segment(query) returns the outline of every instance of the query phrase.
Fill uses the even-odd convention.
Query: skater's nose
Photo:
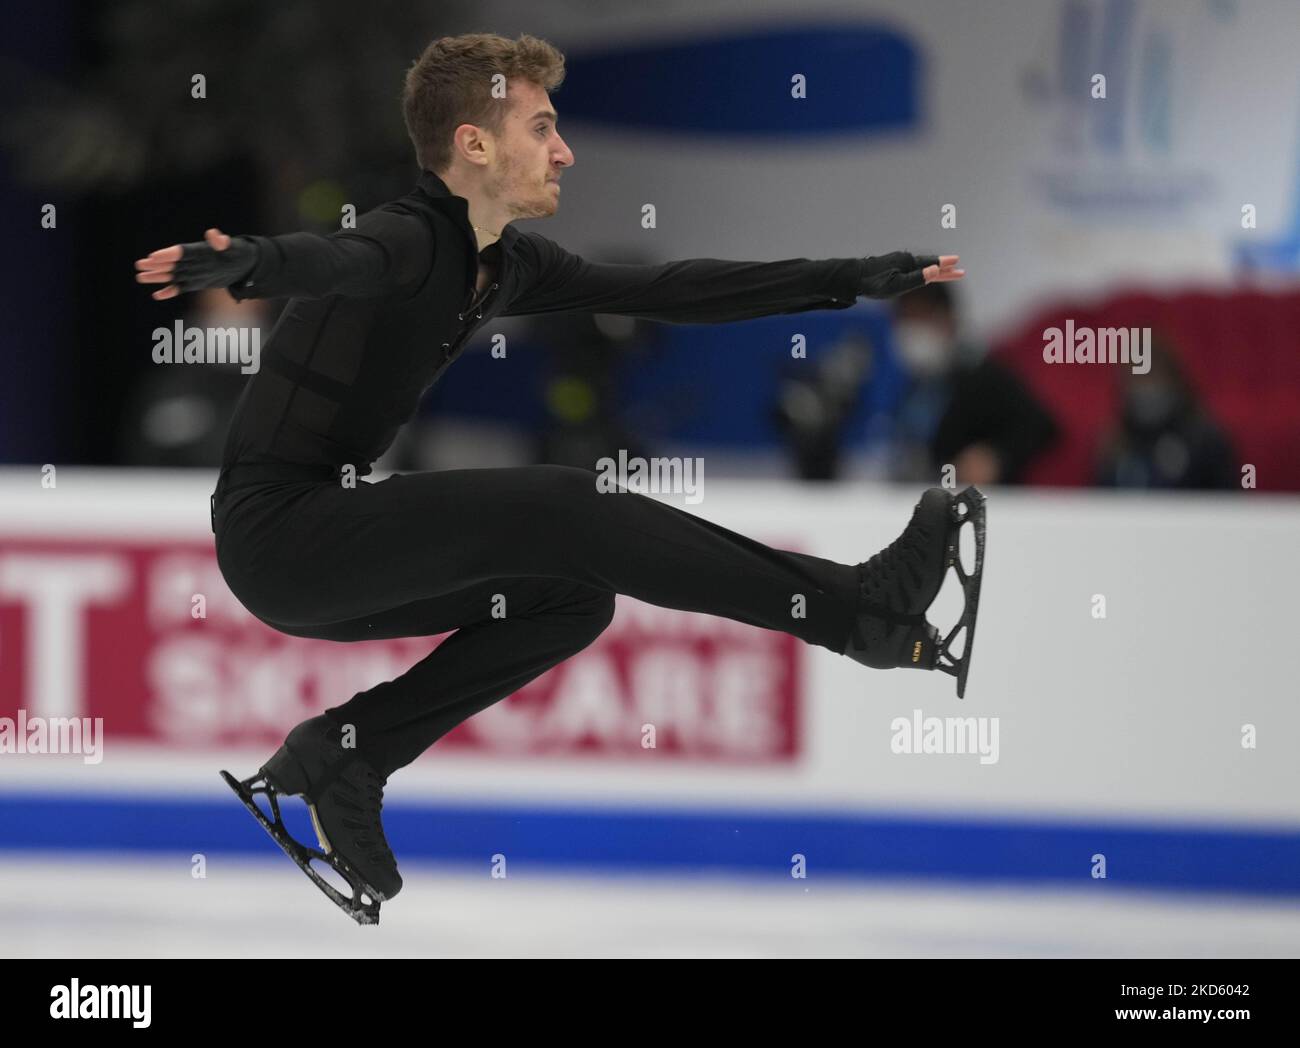
[[[565,168],[573,166],[575,160],[572,152],[562,138],[557,133],[556,140],[560,148],[553,153],[553,159],[557,168]]]

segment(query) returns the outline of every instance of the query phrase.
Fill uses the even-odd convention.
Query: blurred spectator
[[[593,469],[602,457],[616,457],[621,449],[632,457],[649,455],[649,449],[620,422],[617,408],[616,379],[620,360],[646,339],[644,322],[626,316],[572,313],[534,318],[531,335],[547,350],[548,364],[544,388],[545,420],[536,442],[535,461]]]
[[[1202,489],[1225,489],[1237,487],[1236,459],[1232,446],[1218,425],[1211,419],[1188,381],[1172,346],[1158,337],[1152,340],[1150,370],[1144,374],[1136,374],[1126,367],[1121,373],[1120,417],[1102,444],[1096,479],[1098,485],[1131,488]]]
[[[775,422],[785,438],[795,458],[797,474],[803,480],[833,480],[840,474],[843,434],[848,421],[862,399],[863,385],[872,370],[872,348],[861,336],[851,335],[839,341],[817,360],[809,377],[801,370],[781,377],[774,414]]]
[[[933,283],[897,298],[894,303],[894,336],[901,364],[910,382],[896,410],[890,469],[891,479],[908,482],[933,481],[942,467],[953,464],[958,484],[1019,484],[1028,463],[1054,440],[1058,430],[1053,418],[1008,369],[986,356],[983,348],[963,338],[951,289],[945,284]]]

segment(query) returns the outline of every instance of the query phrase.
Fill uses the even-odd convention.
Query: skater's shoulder
[[[402,199],[383,203],[355,217],[355,231],[359,234],[381,240],[427,240],[436,237],[437,230],[431,215]],[[341,232],[350,232],[345,225]]]
[[[504,246],[527,260],[543,267],[554,262],[569,253],[555,241],[533,230],[523,231],[517,230],[510,226],[506,226],[502,238]]]

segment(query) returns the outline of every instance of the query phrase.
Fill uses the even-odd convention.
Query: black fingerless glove
[[[895,252],[884,255],[868,257],[862,260],[862,277],[858,294],[872,298],[891,298],[925,285],[924,267],[938,264],[938,256],[916,255],[906,252]]]
[[[184,293],[215,287],[228,287],[244,280],[255,268],[259,259],[259,248],[251,241],[241,236],[232,236],[228,248],[223,251],[215,250],[205,240],[182,244],[182,257],[174,264],[172,283]]]

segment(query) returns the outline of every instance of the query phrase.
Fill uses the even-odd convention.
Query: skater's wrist
[[[918,255],[907,252],[894,252],[879,256],[868,256],[859,260],[859,295],[872,298],[890,298],[923,286],[926,282],[924,274],[925,267],[937,264],[938,256]]]
[[[253,297],[264,297],[263,286],[270,275],[268,263],[272,253],[264,249],[261,242],[268,238],[249,235],[232,236],[232,247],[238,241],[243,249],[242,269],[228,286],[229,293],[237,300]]]

